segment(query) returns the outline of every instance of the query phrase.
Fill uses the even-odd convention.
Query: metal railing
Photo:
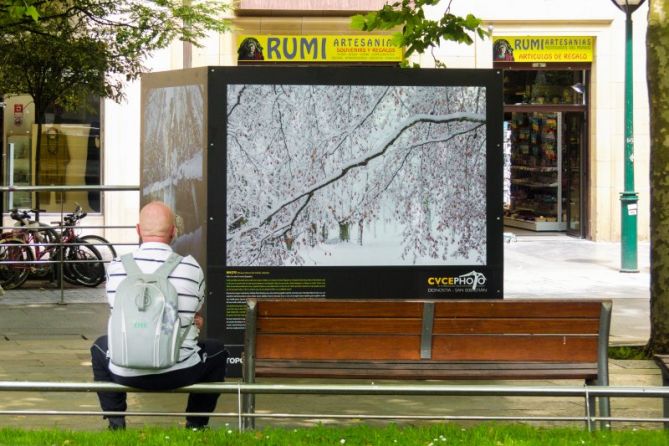
[[[10,237],[9,231],[34,231],[38,232],[50,229],[55,230],[72,229],[80,231],[101,229],[105,231],[111,229],[134,229],[134,225],[121,226],[117,225],[78,225],[70,226],[62,224],[64,217],[68,212],[64,209],[66,192],[138,192],[141,187],[133,185],[103,185],[95,186],[91,185],[47,186],[15,186],[0,186],[0,193],[31,192],[55,192],[60,195],[60,210],[56,212],[48,211],[42,213],[47,214],[59,213],[61,224],[52,226],[48,225],[31,227],[11,226],[0,226],[3,236]],[[50,258],[46,259],[2,261],[7,264],[20,264],[31,265],[60,264],[59,273],[60,277],[56,279],[60,292],[60,305],[65,303],[64,291],[63,266],[67,263],[99,263],[105,259],[81,260],[68,260],[61,255],[55,259]],[[25,241],[21,246],[47,248],[53,246],[59,247],[97,244],[93,243],[76,243],[60,242],[36,243]],[[114,247],[121,246],[137,246],[136,242],[112,241],[108,244]],[[0,243],[0,247],[9,245],[5,243]]]
[[[655,417],[611,416],[606,417],[591,415],[588,406],[593,397],[669,398],[669,387],[569,386],[516,386],[494,385],[439,385],[427,384],[413,385],[357,384],[273,384],[221,383],[201,384],[165,391],[149,391],[130,388],[116,384],[96,382],[87,383],[77,382],[18,382],[0,382],[0,392],[99,392],[180,393],[208,393],[231,394],[236,396],[237,412],[194,413],[161,411],[119,412],[44,410],[0,410],[0,415],[12,415],[119,416],[199,416],[233,418],[237,420],[239,431],[244,430],[245,419],[257,418],[276,419],[349,419],[372,420],[479,421],[519,421],[584,422],[589,430],[593,430],[596,422],[608,424],[612,422],[634,422],[669,423],[669,418]],[[343,414],[323,413],[246,413],[242,411],[242,397],[247,394],[313,395],[419,396],[435,396],[548,397],[555,398],[572,397],[583,398],[585,406],[584,415],[552,416],[490,415],[424,415],[347,413]]]

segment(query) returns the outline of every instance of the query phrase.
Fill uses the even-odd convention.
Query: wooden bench
[[[654,359],[661,371],[662,377],[662,386],[669,386],[669,355],[654,355]],[[663,418],[669,418],[669,398],[663,398]],[[669,430],[669,423],[664,423],[664,428]]]
[[[247,306],[243,382],[252,383],[259,377],[396,379],[419,380],[533,380],[576,379],[592,385],[608,385],[608,341],[611,312],[611,301],[538,300],[387,301],[315,300],[262,300],[248,299]],[[609,398],[600,398],[600,416],[610,416]],[[248,394],[243,411],[255,413],[255,397]],[[590,417],[595,415],[595,401],[591,398],[588,405]]]

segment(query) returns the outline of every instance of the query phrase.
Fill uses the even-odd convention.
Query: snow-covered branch
[[[458,112],[447,114],[417,114],[403,119],[380,140],[369,153],[361,158],[348,162],[345,166],[341,167],[338,172],[308,187],[308,189],[284,201],[270,209],[267,214],[256,219],[249,220],[247,228],[241,228],[235,233],[228,237],[228,241],[236,239],[257,230],[266,225],[279,213],[287,207],[303,199],[310,201],[315,193],[338,181],[355,169],[367,166],[372,160],[382,157],[399,138],[409,129],[420,123],[442,123],[469,122],[483,124],[486,118],[484,114],[465,112]],[[459,135],[474,130],[481,125],[477,125],[466,130],[455,132]],[[290,221],[294,222],[297,217],[295,213]],[[306,207],[306,203],[302,203],[300,211]],[[440,139],[448,139],[448,135]]]
[[[329,156],[335,153],[342,146],[345,141],[353,135],[355,131],[359,129],[374,113],[377,109],[379,105],[386,96],[387,93],[391,87],[387,87],[378,97],[377,99],[365,114],[363,114],[359,120],[348,128],[343,132],[339,135],[341,139],[337,145],[331,150],[327,152],[328,157]]]
[[[245,84],[237,93],[237,99],[235,103],[229,108],[227,116],[230,117],[233,112],[237,106],[239,106],[241,102],[241,97],[243,93],[246,88]]]

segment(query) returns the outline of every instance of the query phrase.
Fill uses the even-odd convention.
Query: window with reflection
[[[100,138],[100,100],[96,97],[90,98],[85,105],[74,111],[68,111],[58,107],[52,107],[46,110],[46,122],[42,124],[35,124],[34,105],[30,96],[19,95],[5,97],[4,130],[4,149],[6,164],[4,168],[4,185],[29,186],[93,186],[101,184],[101,170],[102,150]],[[24,209],[39,208],[49,212],[72,212],[78,204],[87,212],[100,212],[101,208],[100,192],[86,191],[51,191],[29,192],[24,191],[5,194],[5,209],[19,208]]]
[[[568,105],[585,105],[584,71],[548,70],[535,71],[529,70],[504,70],[504,101],[506,105],[543,104]]]

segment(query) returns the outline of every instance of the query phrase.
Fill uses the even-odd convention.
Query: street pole
[[[625,59],[625,96],[624,109],[625,121],[624,134],[625,138],[624,159],[624,192],[620,193],[621,211],[621,272],[638,273],[637,248],[637,229],[638,193],[634,191],[634,144],[633,121],[633,61],[632,12],[629,7],[625,12],[626,20],[625,28],[626,34]]]

